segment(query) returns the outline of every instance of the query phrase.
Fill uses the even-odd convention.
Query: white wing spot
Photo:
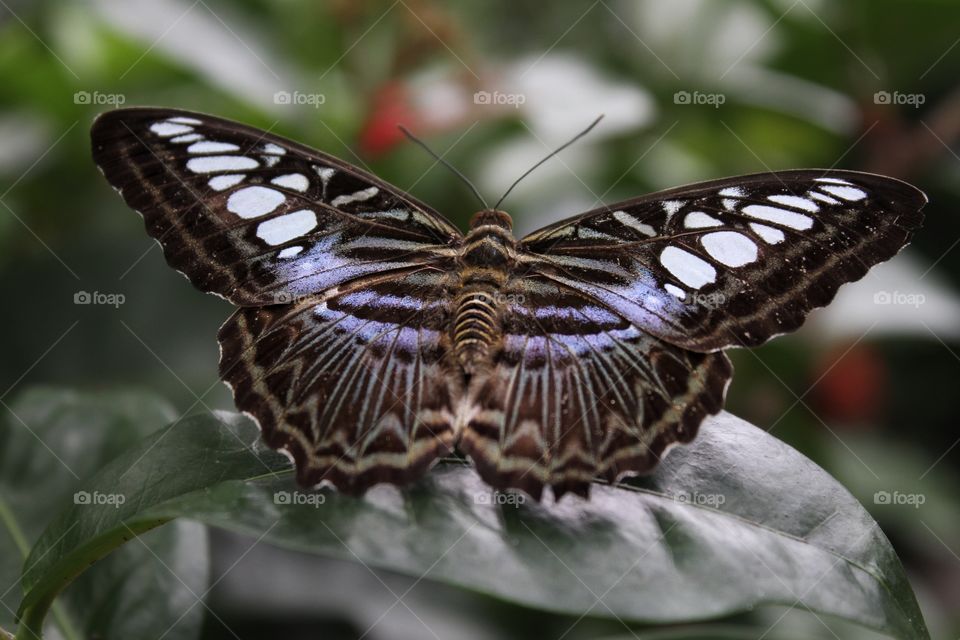
[[[846,180],[837,178],[822,177],[814,179],[815,182],[853,186],[853,183]]]
[[[239,151],[239,146],[235,144],[231,143],[211,141],[202,141],[192,144],[187,148],[187,152],[192,154],[215,153]]]
[[[202,135],[194,132],[174,137],[169,141],[178,144],[184,143],[193,142],[204,139]]]
[[[819,206],[810,199],[793,195],[770,195],[768,200],[777,204],[785,205],[811,212],[815,213],[819,211]]]
[[[578,233],[580,238],[585,239],[590,239],[608,241],[616,241],[617,239],[610,235],[594,229],[582,225],[578,227]]]
[[[807,193],[812,199],[829,204],[834,205],[840,204],[840,201],[828,195],[815,191],[811,191]]]
[[[641,222],[633,216],[622,210],[619,210],[612,213],[614,219],[621,224],[649,237],[655,236],[656,232],[651,225]]]
[[[217,191],[222,191],[242,182],[245,177],[245,174],[226,174],[212,177],[208,182],[208,185],[213,189]]]
[[[744,190],[740,187],[727,187],[721,190],[717,193],[722,197],[739,198],[745,197]]]
[[[753,262],[757,259],[758,251],[757,245],[743,234],[730,231],[721,231],[707,234],[701,238],[701,242],[708,254],[716,260],[729,267],[739,267]]]
[[[235,171],[246,170],[255,168],[260,165],[255,159],[244,156],[232,156],[221,155],[217,156],[205,156],[190,159],[187,163],[187,168],[195,173],[209,173]]]
[[[309,186],[309,180],[302,174],[296,173],[279,176],[272,179],[271,183],[278,186],[302,192],[306,192]]]
[[[245,219],[255,218],[268,214],[285,202],[286,198],[282,193],[276,190],[260,186],[251,186],[239,190],[231,194],[227,201],[227,209],[233,213]]]
[[[667,215],[668,220],[681,208],[686,204],[685,201],[675,200],[666,200],[661,203],[664,210]]]
[[[808,216],[784,209],[770,206],[752,204],[743,208],[742,212],[751,217],[762,220],[772,222],[798,230],[805,230],[812,227],[814,220]]]
[[[366,189],[360,190],[352,194],[339,196],[332,200],[331,205],[336,206],[367,200],[375,196],[379,191],[378,187],[373,186]]]
[[[336,171],[335,169],[327,167],[322,167],[315,165],[312,166],[318,175],[322,180],[325,183],[332,178]]]
[[[660,254],[660,263],[679,280],[694,289],[698,289],[708,283],[714,282],[716,278],[716,271],[712,265],[686,250],[672,246],[666,246]]]
[[[857,201],[866,197],[867,193],[860,189],[850,186],[828,186],[830,185],[821,187],[822,190],[828,193],[848,201]]]
[[[272,167],[276,165],[280,161],[280,157],[276,155],[264,155],[260,157],[262,157],[264,164],[268,167]]]
[[[301,236],[307,233],[317,226],[316,214],[311,210],[305,209],[286,214],[260,223],[255,234],[270,245],[279,245]]]
[[[685,228],[691,229],[700,228],[709,228],[723,225],[722,221],[703,212],[697,211],[689,213],[685,216],[684,223]]]
[[[686,291],[670,283],[668,283],[663,286],[667,291],[678,298],[682,300],[686,298]]]
[[[276,144],[272,143],[266,143],[262,148],[265,153],[273,154],[278,155],[286,155],[286,149]]]
[[[278,253],[278,257],[282,259],[290,258],[295,256],[302,252],[303,246],[296,245],[296,246],[287,247],[283,249]]]
[[[195,118],[182,116],[177,116],[168,119],[167,121],[174,123],[192,125],[198,125],[203,124],[201,120]]]
[[[169,137],[192,132],[194,130],[192,126],[170,122],[157,122],[150,126],[150,130],[154,133],[162,137]]]
[[[777,244],[781,242],[785,239],[785,235],[781,230],[757,223],[750,223],[749,225],[751,229],[765,241],[769,244]]]

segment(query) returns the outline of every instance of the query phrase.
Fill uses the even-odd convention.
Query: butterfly
[[[93,160],[162,247],[166,260],[200,290],[218,295],[238,307],[219,331],[221,378],[231,387],[237,407],[257,421],[267,444],[291,457],[301,486],[329,485],[356,495],[379,483],[406,484],[420,477],[439,458],[457,450],[471,459],[480,476],[496,489],[524,491],[539,500],[548,485],[557,499],[569,491],[587,498],[591,481],[651,472],[671,445],[692,441],[704,417],[720,412],[733,371],[724,349],[755,346],[799,327],[810,310],[828,304],[842,284],[860,279],[872,266],[897,254],[921,223],[925,194],[898,179],[841,170],[801,170],[754,174],[678,187],[592,210],[515,239],[509,214],[493,208],[474,214],[467,235],[425,204],[367,172],[330,155],[255,128],[204,114],[161,108],[128,108],[104,113],[92,125]]]

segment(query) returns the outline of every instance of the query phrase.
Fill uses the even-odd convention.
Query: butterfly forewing
[[[649,332],[682,347],[703,351],[735,346],[756,346],[773,336],[796,329],[810,310],[828,303],[842,284],[861,278],[870,267],[897,254],[923,219],[920,210],[926,199],[918,189],[897,180],[858,172],[805,170],[752,175],[677,188],[595,210],[530,234],[520,242],[530,268],[599,300]]]
[[[353,279],[430,262],[460,242],[460,233],[439,215],[401,191],[348,164],[304,146],[257,129],[205,115],[165,109],[124,109],[101,115],[92,129],[94,160],[131,207],[143,214],[148,232],[162,244],[167,261],[203,290],[216,293],[239,305],[256,306],[320,292]]]

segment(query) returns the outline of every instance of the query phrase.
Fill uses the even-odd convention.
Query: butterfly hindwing
[[[613,481],[629,472],[640,473],[652,470],[669,444],[691,441],[704,417],[720,410],[732,369],[725,355],[696,353],[677,348],[647,333],[595,301],[567,287],[538,275],[514,279],[505,290],[509,301],[502,314],[502,338],[492,354],[488,369],[476,375],[470,386],[469,407],[458,446],[472,457],[485,481],[500,488],[519,488],[539,498],[544,486],[551,486],[557,498],[568,490],[586,496],[591,480],[599,475]]]
[[[119,190],[128,204],[143,215],[149,234],[160,242],[168,262],[201,290],[216,293],[238,305],[257,306],[318,293],[353,279],[433,261],[459,242],[462,235],[443,218],[418,201],[373,176],[335,158],[255,128],[206,115],[167,109],[134,108],[111,111],[99,117],[92,128],[94,159],[112,185]]]
[[[872,266],[897,254],[923,219],[920,210],[927,199],[918,189],[897,180],[858,172],[805,170],[751,175],[677,188],[595,210],[530,234],[520,242],[529,268],[601,301],[652,334],[684,348],[706,351],[735,346],[755,346],[776,335],[796,329],[811,309],[827,304],[842,284],[861,278]]]
[[[377,482],[407,483],[419,476],[439,456],[451,451],[454,440],[452,407],[458,392],[456,376],[447,368],[449,347],[447,326],[450,321],[448,274],[424,267],[358,286],[329,297],[306,298],[289,305],[239,309],[221,329],[221,377],[231,386],[237,406],[257,419],[267,444],[287,452],[296,463],[298,482],[310,487],[327,482],[346,492],[360,493]]]

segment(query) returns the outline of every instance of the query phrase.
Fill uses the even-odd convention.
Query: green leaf
[[[101,466],[177,416],[171,405],[152,395],[134,392],[84,394],[56,389],[35,389],[23,394],[5,410],[6,416],[0,424],[0,589],[0,627],[10,630],[15,627],[13,611],[21,596],[19,581],[27,551],[62,505],[71,504],[81,482],[92,477]],[[119,638],[160,637],[190,604],[192,590],[202,594],[208,582],[208,551],[204,526],[186,521],[175,526],[152,532],[114,554],[88,572],[59,600],[51,620],[64,638]],[[165,638],[196,638],[202,622],[202,609],[186,615]]]
[[[446,461],[408,491],[379,486],[360,501],[332,492],[297,492],[284,458],[261,447],[255,427],[237,416],[195,417],[158,432],[105,467],[86,489],[122,493],[131,498],[118,508],[91,510],[71,505],[54,521],[31,552],[30,571],[24,578],[26,612],[43,611],[46,602],[87,565],[120,544],[130,531],[143,531],[175,518],[187,517],[294,549],[341,558],[461,586],[526,605],[576,615],[613,616],[646,623],[672,623],[712,618],[765,605],[793,606],[845,619],[899,638],[927,638],[928,633],[900,563],[880,529],[850,494],[818,467],[780,441],[727,413],[708,420],[694,444],[674,450],[654,476],[630,486],[595,485],[591,502],[567,499],[556,505],[525,503],[517,496],[491,493],[467,465]]]

